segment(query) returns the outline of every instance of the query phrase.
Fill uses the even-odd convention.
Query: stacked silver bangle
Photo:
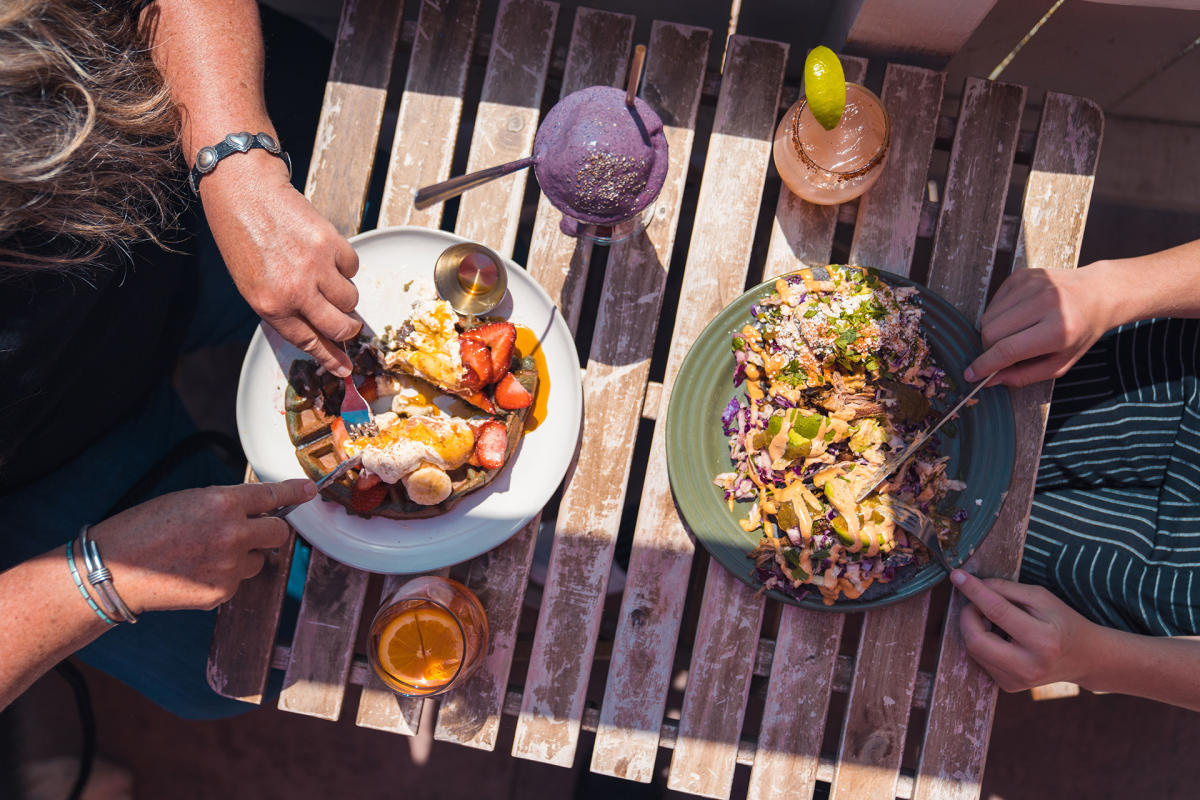
[[[95,590],[109,616],[120,621],[136,623],[137,618],[120,597],[114,586],[111,573],[104,565],[97,544],[89,535],[89,527],[86,523],[81,529],[78,539],[79,550],[83,558],[88,580]]]

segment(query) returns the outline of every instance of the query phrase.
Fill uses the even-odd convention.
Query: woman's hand
[[[1022,386],[1061,376],[1086,352],[1105,331],[1119,323],[1115,311],[1121,295],[1115,272],[1107,261],[1076,270],[1019,269],[1005,280],[981,318],[981,333],[985,350],[963,374],[970,383],[982,379],[996,370],[1001,370],[992,383]]]
[[[951,572],[952,581],[969,602],[963,609],[959,624],[967,651],[993,678],[1004,691],[1014,692],[1058,681],[1086,683],[1103,658],[1105,647],[1100,643],[1106,631],[1073,610],[1044,588],[993,578],[981,580],[961,570]],[[997,630],[1009,634],[1006,640]]]
[[[358,270],[358,256],[347,240],[289,183],[283,161],[261,151],[252,150],[223,162],[199,183],[206,217],[226,264],[241,294],[260,316],[290,342],[314,357],[321,364],[340,377],[350,373],[350,361],[338,343],[350,339],[361,329],[361,321],[351,315],[358,301],[358,291],[350,279]]]
[[[276,549],[288,541],[289,528],[283,519],[256,516],[285,505],[304,502],[315,496],[316,486],[306,478],[274,483],[247,484],[187,490],[163,495],[106,520],[90,529],[121,597],[136,615],[145,611],[179,609],[212,609],[231,598],[242,580],[259,573],[265,561],[265,550]]]

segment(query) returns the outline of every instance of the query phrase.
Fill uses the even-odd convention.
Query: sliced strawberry
[[[389,484],[381,482],[368,489],[355,488],[351,494],[350,505],[353,510],[360,513],[368,513],[381,505],[386,497],[390,488]]]
[[[467,337],[464,335],[459,338],[460,349],[464,371],[463,383],[467,388],[478,389],[492,382],[493,378],[492,369],[492,355],[484,343]]]
[[[360,473],[355,486],[356,490],[365,491],[371,489],[376,486],[381,482],[380,476],[374,473],[368,472],[364,470]]]
[[[345,443],[350,439],[342,419],[336,416],[331,423],[331,431],[334,447],[340,461],[346,459],[346,452],[344,448]]]
[[[508,442],[507,428],[504,424],[496,420],[490,420],[481,426],[476,436],[474,456],[485,469],[497,469],[503,466]]]
[[[496,405],[505,410],[516,410],[529,407],[533,403],[533,398],[529,391],[510,373],[506,373],[496,387],[494,393]]]
[[[498,412],[495,406],[489,398],[481,392],[477,391],[472,394],[462,398],[467,402],[472,404],[490,414],[496,415]]]
[[[491,351],[491,364],[492,370],[491,381],[497,381],[510,369],[513,357],[516,337],[516,328],[514,324],[509,322],[492,322],[461,334],[461,338],[471,339],[487,346]]]

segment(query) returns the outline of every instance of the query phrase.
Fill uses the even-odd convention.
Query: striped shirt
[[[1200,594],[1200,384],[1196,374],[1200,354],[1200,320],[1160,319],[1123,326],[1103,336],[1054,387],[1020,578],[1023,582],[1043,585],[1096,623],[1138,633],[1161,635],[1196,635]]]

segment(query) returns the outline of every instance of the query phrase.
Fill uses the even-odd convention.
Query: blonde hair
[[[111,252],[128,253],[129,245],[146,240],[158,242],[175,217],[173,197],[179,192],[178,115],[146,48],[139,44],[138,25],[127,5],[89,0],[4,0],[0,5],[0,272],[40,268],[77,269],[95,264]]]

